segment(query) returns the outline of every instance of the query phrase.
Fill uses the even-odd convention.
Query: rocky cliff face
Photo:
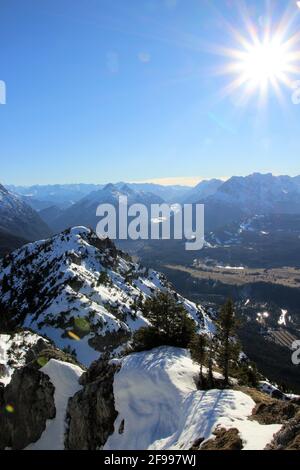
[[[275,435],[273,440],[266,448],[266,450],[300,450],[300,412],[300,410],[292,420],[287,420],[281,430]]]
[[[46,427],[46,421],[55,417],[56,411],[54,403],[54,394],[55,388],[47,376],[38,370],[30,367],[25,367],[15,371],[12,379],[9,385],[0,391],[0,407],[1,411],[0,418],[1,423],[0,430],[0,449],[10,448],[14,450],[23,449],[31,443],[37,441],[41,436]]]
[[[109,364],[105,359],[93,363],[87,372],[81,377],[80,382],[84,387],[72,397],[69,402],[67,412],[67,427],[65,445],[66,449],[73,450],[94,450],[102,448],[105,444],[108,438],[114,431],[114,424],[118,414],[115,408],[115,403],[113,390],[114,376],[118,368],[117,366]]]

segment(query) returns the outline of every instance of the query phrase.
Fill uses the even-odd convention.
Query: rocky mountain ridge
[[[3,328],[25,327],[50,338],[61,348],[69,348],[75,351],[79,361],[88,366],[103,350],[117,351],[121,346],[125,347],[133,332],[149,323],[142,313],[139,306],[141,300],[153,295],[157,290],[169,290],[175,293],[164,277],[155,271],[146,269],[131,261],[129,257],[117,250],[114,244],[108,239],[100,239],[90,230],[84,227],[75,227],[49,239],[29,244],[7,256],[0,263],[0,300],[3,313],[0,319]],[[178,296],[178,300],[182,302],[187,312],[198,324],[199,328],[208,329],[212,327],[212,321],[202,308]]]

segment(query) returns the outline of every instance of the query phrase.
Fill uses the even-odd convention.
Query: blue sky
[[[290,88],[282,86],[283,103],[279,102],[274,92],[270,90],[264,106],[259,105],[255,95],[246,103],[241,102],[242,89],[224,97],[221,92],[231,78],[213,73],[229,59],[213,53],[212,44],[218,44],[236,48],[237,42],[225,27],[228,22],[244,35],[247,31],[240,10],[241,0],[26,0],[0,0],[0,77],[7,85],[7,104],[0,106],[0,181],[4,183],[29,184],[155,180],[189,182],[202,177],[222,177],[247,174],[256,171],[292,174],[299,174],[300,137],[300,105],[292,104]],[[288,31],[291,35],[300,28],[300,13],[295,1],[277,0],[247,0],[248,16],[259,31],[271,12],[276,25],[288,4],[295,17]]]

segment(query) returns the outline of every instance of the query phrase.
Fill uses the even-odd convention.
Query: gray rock
[[[68,428],[66,433],[65,448],[71,450],[94,450],[103,447],[109,437],[114,431],[114,423],[118,414],[115,408],[113,388],[114,375],[118,368],[116,365],[110,365],[105,359],[101,359],[92,364],[89,370],[81,377],[80,382],[83,386],[83,389],[76,393],[69,401],[67,412],[67,416]]]
[[[83,369],[86,368],[76,360],[74,356],[59,349],[55,347],[52,343],[48,341],[43,338],[41,338],[27,351],[25,359],[27,365],[30,365],[31,368],[35,368],[39,369],[44,365],[43,360],[45,363],[51,359],[55,359],[60,361],[69,363],[77,365]]]
[[[41,436],[46,427],[46,420],[55,418],[56,412],[54,398],[54,386],[50,381],[49,377],[38,370],[30,367],[25,367],[15,371],[11,381],[5,388],[0,389],[0,449],[10,448],[14,450],[18,450],[23,449],[31,443],[36,442]]]
[[[295,417],[284,424],[280,431],[275,435],[272,442],[268,446],[267,444],[266,450],[300,450],[300,412],[295,416]]]
[[[94,337],[90,338],[88,342],[91,347],[100,352],[111,351],[129,341],[131,334],[124,329],[120,329],[112,332],[108,331],[103,335],[95,335]]]

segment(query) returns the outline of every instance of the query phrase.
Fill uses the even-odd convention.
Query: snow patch
[[[53,359],[51,359],[40,371],[49,376],[50,380],[55,388],[55,395],[54,395],[56,411],[56,417],[52,420],[47,420],[46,428],[41,437],[37,442],[28,446],[25,450],[64,450],[65,420],[67,407],[69,398],[82,388],[81,387],[78,382],[80,377],[84,371],[78,366]]]
[[[105,450],[140,450],[145,449],[168,450],[186,450],[190,449],[195,440],[202,437],[206,439],[211,438],[217,426],[228,428],[236,428],[240,431],[244,444],[244,449],[262,449],[271,441],[274,434],[279,431],[282,425],[262,425],[248,419],[256,403],[247,395],[239,391],[227,390],[220,390],[200,391],[196,389],[195,379],[199,371],[199,366],[193,363],[187,350],[167,347],[162,347],[150,351],[130,355],[123,359],[121,369],[115,376],[114,385],[115,405],[119,414],[116,420],[114,434],[110,436],[105,446]],[[123,420],[125,424],[123,435],[118,431]]]

